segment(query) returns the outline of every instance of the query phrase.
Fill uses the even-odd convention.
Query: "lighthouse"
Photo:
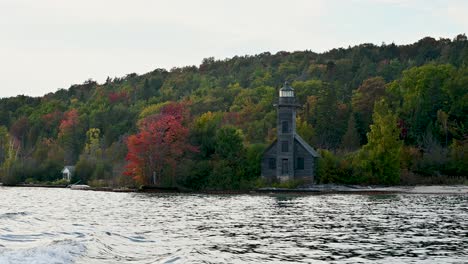
[[[306,142],[296,133],[296,111],[299,105],[296,101],[294,90],[287,81],[279,91],[278,103],[274,105],[277,107],[277,138],[266,150],[263,155],[261,173],[263,178],[272,181],[278,181],[282,182],[297,179],[302,179],[308,182],[314,182],[317,160],[320,154]]]

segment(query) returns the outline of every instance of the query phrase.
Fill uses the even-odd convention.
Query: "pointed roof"
[[[264,153],[268,152],[274,145],[275,147],[275,143],[276,145],[278,140],[276,139],[262,152]]]
[[[283,86],[280,90],[281,91],[294,91],[294,90],[290,85],[288,81],[286,81]]]
[[[320,154],[314,149],[303,139],[296,133],[294,135],[295,140],[297,140],[300,145],[304,147],[304,149],[308,152],[313,156],[317,158],[320,157]]]
[[[65,166],[62,171],[62,173],[66,170],[67,170],[71,173],[73,173],[75,170],[75,166]]]

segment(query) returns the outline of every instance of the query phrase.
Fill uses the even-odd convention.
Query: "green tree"
[[[360,169],[357,173],[362,173],[371,183],[390,184],[398,184],[400,179],[400,155],[402,146],[402,142],[399,137],[400,132],[397,126],[397,119],[395,114],[390,110],[386,101],[382,99],[375,104],[373,116],[373,123],[371,126],[371,130],[368,134],[368,142],[361,150],[357,157]]]
[[[0,127],[0,142],[2,145],[0,149],[3,149],[3,161],[0,165],[0,174],[3,184],[10,185],[18,184],[21,180],[19,173],[21,167],[18,161],[18,156],[20,149],[20,143],[14,140],[7,132],[5,127]]]
[[[142,98],[144,100],[148,100],[154,93],[153,89],[151,87],[148,79],[145,79],[144,84],[141,89],[140,92],[140,98]]]
[[[446,87],[450,84],[450,80],[454,73],[454,68],[450,65],[438,65],[430,64],[419,67],[416,67],[404,72],[402,79],[398,83],[397,89],[401,99],[400,115],[409,125],[408,137],[411,143],[417,143],[422,141],[422,137],[425,133],[428,124],[437,120],[437,112],[439,109],[448,113],[451,101]]]
[[[112,171],[112,166],[105,160],[104,153],[101,142],[100,129],[96,128],[90,128],[86,133],[86,139],[83,152],[82,152],[76,165],[76,170],[75,177],[72,181],[80,181],[84,183],[88,182],[90,180],[94,180],[106,178],[110,178],[109,174],[110,175]]]
[[[90,128],[86,133],[86,139],[84,153],[89,156],[93,158],[98,158],[98,156],[102,154],[100,150],[101,149],[100,138],[100,129],[96,128]]]
[[[321,157],[318,162],[317,175],[318,173],[320,183],[331,183],[354,184],[358,184],[363,182],[361,175],[356,175],[352,173],[351,160],[352,156],[348,157],[344,157],[336,156],[329,151],[325,150],[320,150]]]
[[[296,128],[297,132],[304,140],[310,144],[312,144],[314,141],[315,143],[315,135],[314,130],[311,124],[310,124],[305,120],[304,120],[298,116],[296,119]]]
[[[437,120],[440,126],[441,130],[445,137],[445,145],[447,148],[448,142],[448,117],[449,117],[447,113],[439,109],[437,112]]]
[[[203,159],[209,159],[215,152],[215,138],[216,132],[221,123],[222,114],[218,113],[206,112],[196,119],[195,120],[191,133],[192,140],[195,145],[199,146],[200,150],[199,156]]]
[[[311,124],[314,126],[317,140],[316,144],[320,147],[327,149],[337,149],[341,141],[341,136],[345,133],[346,125],[346,121],[341,119],[348,115],[343,115],[342,110],[347,110],[341,107],[344,106],[337,98],[336,89],[331,85],[326,85],[321,90],[316,103],[314,117],[315,115],[316,122]]]
[[[349,151],[353,151],[357,150],[360,146],[360,138],[357,130],[356,125],[355,119],[353,114],[351,114],[349,119],[348,122],[347,130],[345,134],[342,139],[342,145],[341,143],[342,148]]]
[[[2,164],[5,160],[7,156],[8,153],[7,153],[9,141],[8,129],[4,126],[0,126],[0,164]]]
[[[223,126],[216,132],[215,141],[215,152],[211,161],[212,167],[213,168],[208,178],[208,186],[212,189],[237,189],[241,188],[242,183],[245,178],[245,171],[246,167],[245,158],[245,149],[243,143],[243,136],[241,131],[231,126]]]
[[[215,140],[216,141],[215,150],[216,155],[223,159],[226,159],[235,162],[242,156],[244,150],[243,141],[243,135],[241,131],[233,127],[229,126],[221,127],[216,133]]]
[[[245,179],[250,181],[256,179],[260,176],[261,172],[260,170],[261,166],[260,165],[264,150],[266,149],[266,145],[264,144],[252,144],[246,147],[246,161],[244,167],[245,165]]]

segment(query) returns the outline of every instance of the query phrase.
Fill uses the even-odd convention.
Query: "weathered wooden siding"
[[[296,139],[294,143],[295,163],[295,178],[307,178],[312,181],[313,181],[315,172],[315,160],[314,156],[307,151]],[[298,158],[303,156],[304,160],[304,169],[302,170],[298,170],[297,167],[297,158]]]
[[[272,158],[276,160],[277,151],[277,147],[278,147],[277,141],[276,141],[272,143],[272,144],[264,153],[261,164],[261,176],[264,177],[272,179],[272,178],[276,178],[276,169],[270,169],[269,166],[269,159]],[[275,165],[278,166],[278,164]]]

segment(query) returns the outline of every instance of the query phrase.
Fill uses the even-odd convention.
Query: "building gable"
[[[316,158],[320,157],[319,153],[314,149],[303,139],[297,134],[295,134],[295,141],[296,141],[311,155]]]

